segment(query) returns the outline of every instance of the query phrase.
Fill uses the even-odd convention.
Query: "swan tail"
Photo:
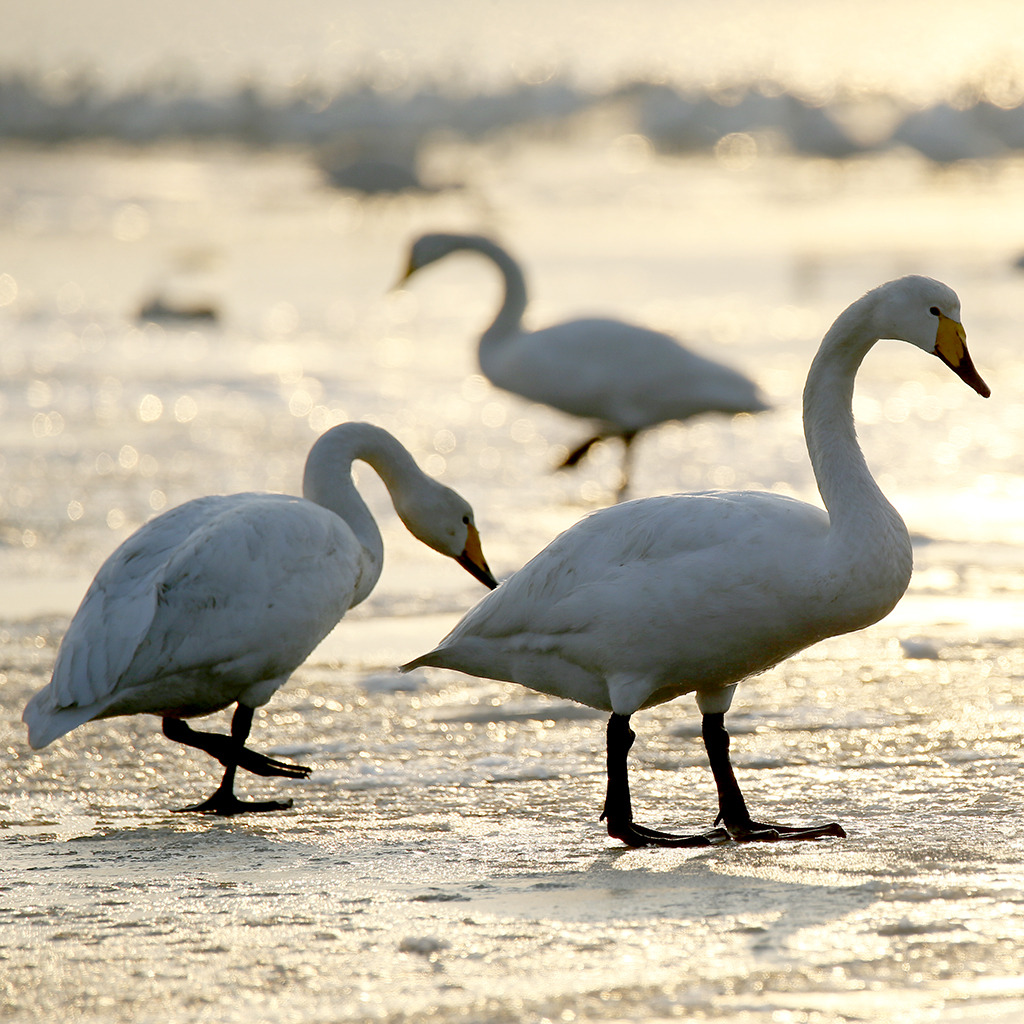
[[[28,743],[34,749],[41,749],[85,722],[95,718],[99,710],[95,705],[75,706],[61,708],[54,706],[48,687],[44,688],[29,701],[23,713],[22,718],[28,728]]]
[[[446,667],[440,650],[435,650],[420,656],[400,666],[398,670],[404,673],[422,667]]]

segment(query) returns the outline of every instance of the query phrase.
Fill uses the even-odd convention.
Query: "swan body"
[[[148,522],[116,549],[99,570],[62,640],[50,683],[30,700],[24,712],[31,747],[40,749],[88,720],[143,713],[161,715],[168,736],[208,751],[227,765],[226,783],[210,805],[193,808],[224,813],[283,806],[243,804],[232,795],[234,768],[302,778],[308,770],[275,762],[244,748],[244,736],[231,746],[212,734],[196,733],[182,721],[238,704],[233,733],[248,732],[254,708],[264,705],[346,613],[370,594],[382,571],[383,547],[380,533],[352,481],[351,464],[358,458],[371,464],[385,480],[399,515],[418,539],[457,560],[487,585],[496,585],[484,560],[470,507],[458,494],[421,473],[409,453],[387,432],[367,424],[348,423],[330,429],[315,442],[306,463],[303,498],[258,492],[193,499]]]
[[[828,518],[822,510],[790,498],[765,493],[709,491],[630,501],[593,513],[558,538],[468,613],[427,664],[441,664],[477,675],[524,683],[537,690],[625,716],[696,690],[705,706],[723,703],[735,683],[830,635],[871,624],[892,609],[906,588],[911,572],[910,540],[904,527],[886,538],[876,566],[851,566],[857,577],[837,572],[828,563]]]
[[[627,487],[630,446],[638,433],[669,420],[684,420],[703,413],[759,412],[769,408],[752,381],[729,367],[689,351],[668,335],[608,317],[576,319],[535,331],[524,330],[521,321],[527,305],[526,281],[518,264],[503,248],[483,236],[433,233],[420,237],[412,246],[405,278],[455,251],[473,251],[490,259],[504,276],[505,298],[496,318],[480,338],[478,357],[481,371],[495,386],[574,416],[594,421],[598,432],[570,453],[562,466],[575,465],[596,442],[607,437],[620,437],[626,446],[620,497]]]
[[[752,822],[732,775],[724,719],[738,682],[777,663],[820,639],[865,627],[883,617],[899,600],[911,579],[912,553],[907,527],[873,480],[856,440],[852,413],[853,377],[867,352],[881,337],[904,340],[938,356],[983,396],[990,394],[967,353],[958,297],[945,284],[912,276],[878,287],[850,306],[827,332],[810,369],[804,393],[804,426],[808,450],[825,509],[775,494],[749,491],[691,493],[633,501],[593,513],[561,535],[473,609],[436,648],[406,666],[431,665],[517,682],[612,713],[609,725],[609,790],[605,811],[610,833],[633,845],[688,845],[722,836],[674,837],[632,823],[624,758],[633,738],[627,722],[633,712],[693,691],[704,718],[704,737],[719,790],[720,816],[733,837],[778,838],[781,833],[803,838],[844,834],[837,824],[797,830]]]

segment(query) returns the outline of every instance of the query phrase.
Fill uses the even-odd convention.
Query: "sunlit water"
[[[0,988],[4,1019],[283,1021],[1018,1021],[1024,1011],[1024,832],[1022,826],[1024,527],[1020,334],[1023,165],[1015,156],[941,169],[902,149],[843,163],[744,148],[666,158],[605,116],[554,138],[542,128],[485,141],[433,140],[425,159],[466,186],[432,195],[365,200],[328,188],[305,150],[165,142],[147,149],[94,141],[56,149],[9,145],[0,154],[0,742],[4,798],[0,799]],[[940,277],[958,290],[973,355],[994,396],[985,402],[922,352],[884,342],[869,356],[858,381],[856,412],[868,462],[915,535],[916,578],[896,612],[866,632],[825,642],[741,687],[729,719],[738,774],[755,812],[784,821],[842,820],[848,840],[690,851],[626,851],[602,832],[604,720],[598,714],[515,687],[438,672],[398,676],[394,667],[432,645],[482,593],[466,574],[408,537],[369,470],[358,475],[386,537],[387,567],[374,595],[341,624],[257,720],[252,745],[314,767],[308,781],[242,779],[245,793],[294,797],[291,812],[218,822],[169,814],[215,787],[214,765],[164,740],[154,719],[90,723],[38,754],[29,750],[19,718],[26,699],[46,681],[65,625],[102,558],[147,517],[200,494],[251,489],[298,490],[304,456],[318,432],[343,419],[369,419],[391,429],[426,467],[473,502],[491,567],[506,576],[574,520],[611,499],[620,453],[608,444],[572,475],[549,470],[584,433],[581,424],[496,391],[477,375],[472,342],[499,300],[494,270],[470,257],[445,262],[391,293],[411,237],[433,227],[495,232],[524,263],[532,290],[531,322],[602,310],[669,330],[756,377],[776,407],[768,414],[663,427],[638,443],[635,490],[640,495],[711,486],[766,488],[817,501],[801,437],[798,394],[817,340],[844,305],[879,282],[912,271]],[[640,821],[688,829],[708,826],[715,800],[690,699],[635,716],[634,797]],[[138,314],[152,299],[215,311],[216,319],[152,320]]]

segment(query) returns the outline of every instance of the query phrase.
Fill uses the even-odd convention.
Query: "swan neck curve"
[[[807,447],[818,488],[830,518],[828,556],[833,566],[856,567],[856,574],[889,580],[893,605],[908,585],[913,562],[909,535],[900,515],[887,500],[871,474],[858,442],[852,408],[855,376],[866,354],[879,339],[872,323],[873,300],[870,293],[841,314],[825,336],[808,372],[803,398],[804,431]]]
[[[381,478],[395,503],[397,496],[411,489],[422,474],[412,457],[400,443],[385,430],[366,423],[345,423],[326,431],[314,444],[307,458],[303,480],[303,497],[335,513],[348,525],[362,549],[363,568],[352,604],[357,604],[370,593],[380,576],[383,565],[383,540],[372,514],[356,487],[352,475],[352,463],[357,460],[368,463]]]
[[[522,319],[528,302],[525,278],[522,270],[513,257],[500,246],[485,237],[468,237],[465,246],[487,257],[496,265],[503,278],[504,293],[502,303],[493,321],[481,335],[479,357],[482,368],[486,374],[485,364],[489,356],[499,348],[505,341],[518,335],[522,329]]]

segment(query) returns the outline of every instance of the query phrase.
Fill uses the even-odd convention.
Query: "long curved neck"
[[[890,578],[900,596],[910,580],[911,556],[909,537],[901,517],[884,496],[870,472],[857,440],[852,409],[854,378],[867,352],[879,340],[871,324],[871,294],[845,310],[826,334],[810,368],[803,396],[805,438],[816,481],[830,520],[828,555],[830,563],[854,564]]]
[[[504,296],[502,304],[494,320],[481,336],[479,356],[482,367],[490,356],[507,340],[520,332],[522,319],[527,305],[527,293],[525,279],[521,269],[514,259],[500,246],[486,238],[478,236],[467,236],[463,242],[463,248],[477,252],[489,258],[498,268],[502,276],[504,285]]]
[[[396,493],[422,475],[413,458],[399,442],[383,429],[364,423],[345,423],[328,430],[314,444],[307,458],[303,480],[303,497],[335,513],[347,523],[363,550],[363,569],[352,605],[363,600],[371,591],[379,578],[383,564],[383,541],[376,523],[368,507],[356,488],[352,476],[352,463],[357,460],[367,462],[382,479],[394,500]]]

